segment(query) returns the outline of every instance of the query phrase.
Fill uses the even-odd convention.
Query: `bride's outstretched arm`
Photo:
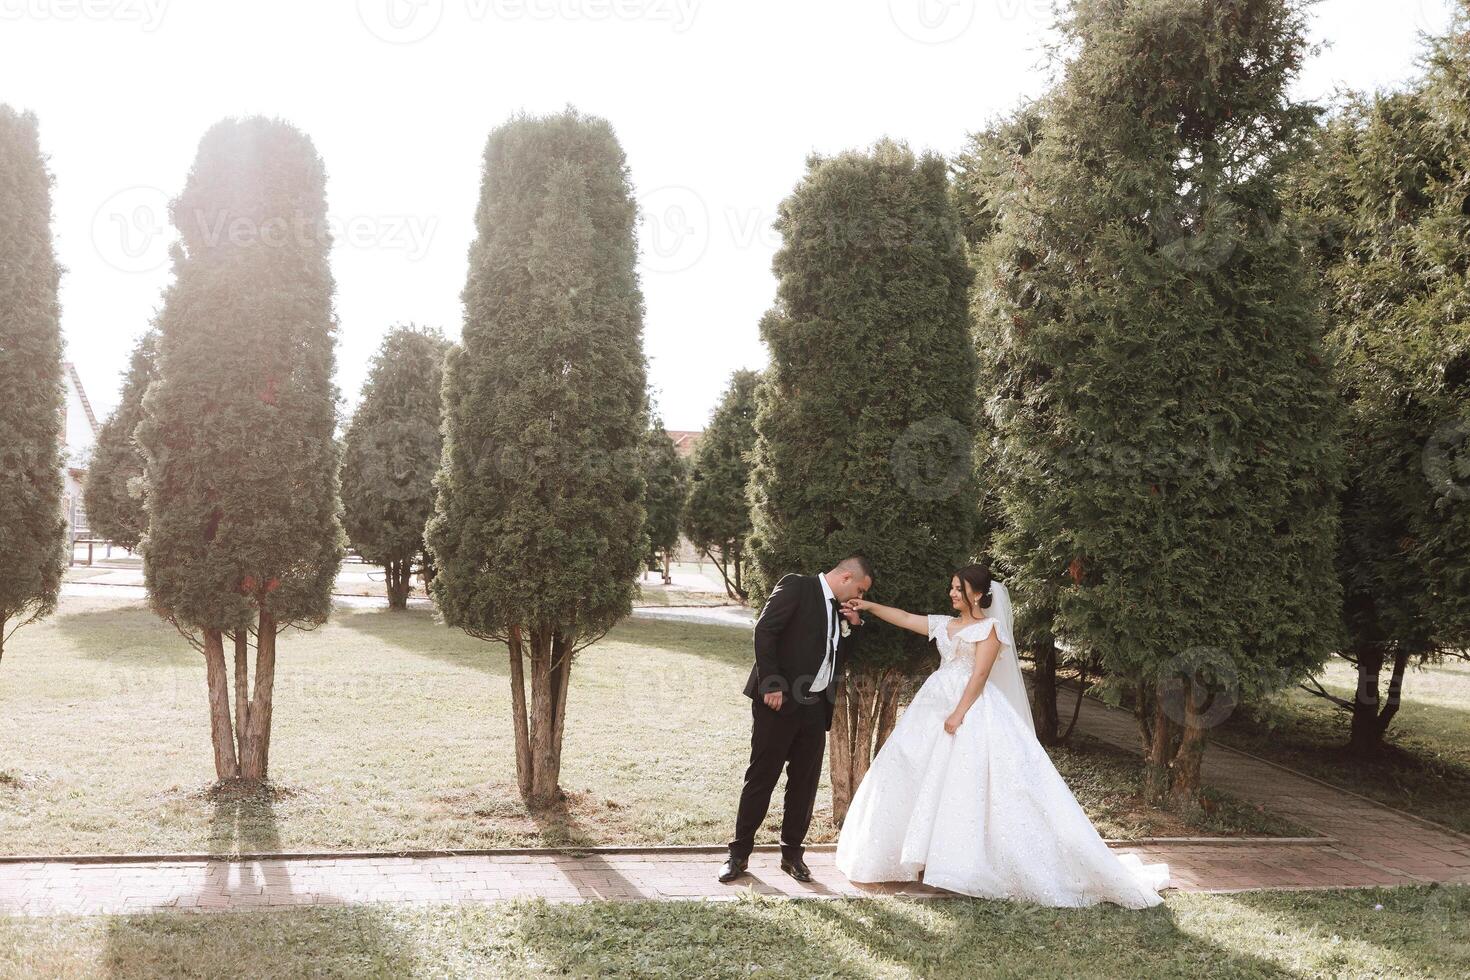
[[[891,624],[928,637],[928,617],[906,612],[897,608],[882,605],[858,598],[847,601],[847,606],[860,612],[871,612],[880,619]]]
[[[946,732],[953,735],[962,723],[968,711],[979,697],[1000,650],[1001,645],[999,639],[992,630],[991,634],[976,645],[973,671],[959,702],[944,724]]]

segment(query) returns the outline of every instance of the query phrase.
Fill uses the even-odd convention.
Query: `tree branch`
[[[1351,712],[1354,704],[1349,700],[1332,694],[1323,688],[1317,678],[1313,677],[1308,679],[1312,686],[1309,687],[1306,682],[1298,685],[1301,689],[1318,697],[1326,699],[1345,711]]]

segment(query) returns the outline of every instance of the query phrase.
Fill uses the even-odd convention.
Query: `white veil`
[[[1002,644],[1001,649],[987,679],[987,685],[1005,697],[1017,714],[1023,718],[1027,727],[1034,735],[1035,731],[1031,708],[1019,662],[1016,646],[1011,598],[1005,584],[993,580],[990,588],[991,604],[988,611],[996,624],[995,628]]]

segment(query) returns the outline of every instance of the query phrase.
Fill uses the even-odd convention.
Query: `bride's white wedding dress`
[[[991,617],[949,635],[955,617],[929,615],[929,634],[937,643],[942,661],[901,716],[855,794],[840,835],[835,865],[855,883],[923,880],[926,884],[971,896],[1027,900],[1048,906],[1075,907],[1108,902],[1135,909],[1159,904],[1158,892],[1168,881],[1168,865],[1145,865],[1132,855],[1115,855],[1100,837],[1035,736],[1010,627],[1009,599],[1000,583],[993,584]],[[975,646],[994,630],[998,630],[1003,646],[979,696],[952,737],[942,725],[958,704],[973,670]]]

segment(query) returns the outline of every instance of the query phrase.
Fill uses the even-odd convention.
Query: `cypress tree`
[[[433,479],[439,467],[441,451],[441,387],[447,342],[438,330],[419,329],[410,325],[390,330],[374,358],[360,401],[345,435],[341,477],[345,527],[350,543],[366,561],[384,566],[390,610],[405,610],[415,564],[423,569],[424,528],[434,506]]]
[[[204,135],[184,189],[170,209],[180,236],[161,315],[159,374],[144,396],[144,417],[135,435],[144,453],[148,528],[143,544],[145,580],[154,609],[204,653],[217,777],[265,780],[268,771],[277,635],[288,627],[309,628],[326,621],[342,549],[335,426],[336,392],[332,382],[335,334],[323,165],[308,137],[282,121],[255,117],[219,122]],[[232,731],[223,642],[233,641],[235,713]],[[251,691],[247,665],[252,637],[256,653]]]
[[[729,598],[744,601],[748,596],[745,584],[745,543],[751,532],[750,509],[747,489],[756,434],[754,426],[755,390],[761,378],[760,372],[749,370],[735,371],[691,457],[686,500],[682,518],[683,532],[694,547],[711,559],[720,572]]]
[[[0,393],[0,576],[0,658],[7,640],[17,629],[54,612],[67,559],[66,522],[62,513],[61,415],[64,405],[58,294],[60,273],[51,238],[51,178],[40,149],[37,118],[0,103]]]
[[[876,569],[874,593],[882,602],[917,611],[945,610],[951,571],[970,559],[974,523],[973,463],[975,356],[968,330],[967,294],[971,276],[944,160],[885,140],[867,151],[809,160],[806,176],[781,206],[776,226],[784,238],[773,265],[779,282],[777,304],[760,324],[771,362],[757,391],[750,542],[752,599],[761,603],[783,573],[819,571],[854,550],[866,554]],[[903,678],[929,650],[925,639],[872,620],[863,629],[851,668],[839,686],[831,749],[834,813],[840,821],[869,761],[894,724]]]
[[[1016,628],[1018,649],[1032,657],[1032,710],[1038,739],[1045,745],[1059,744],[1070,735],[1072,725],[1062,732],[1057,703],[1059,666],[1068,659],[1076,663],[1083,686],[1089,658],[1075,649],[1064,655],[1053,630],[1059,582],[1050,573],[1033,578],[1027,558],[1037,547],[1008,525],[1001,499],[1009,464],[996,422],[1019,398],[1018,386],[1036,384],[1039,379],[1015,374],[1002,339],[991,327],[997,322],[996,291],[979,287],[972,293],[979,368],[979,433],[976,457],[980,498],[977,550],[990,558],[993,572],[1008,581],[1018,600]],[[955,164],[956,194],[979,283],[996,283],[1005,268],[1020,260],[1021,243],[1015,236],[998,236],[1003,220],[1014,220],[1012,212],[1024,206],[1030,157],[1043,137],[1044,101],[1029,103],[974,136]]]
[[[572,659],[630,612],[645,555],[642,460],[646,382],[642,340],[643,302],[636,275],[635,206],[623,152],[608,122],[570,110],[547,117],[518,117],[491,132],[484,155],[484,176],[466,287],[463,341],[448,357],[444,388],[445,450],[435,511],[426,535],[437,571],[430,589],[448,624],[508,647],[519,788],[528,802],[541,807],[560,799],[559,770]],[[527,660],[532,684],[528,701],[525,684]]]
[[[1303,14],[1296,0],[1075,0],[1061,28],[1074,56],[1047,104],[1041,139],[1022,165],[1020,205],[1004,210],[991,244],[981,342],[1005,368],[997,387],[1009,401],[993,418],[1006,456],[1001,549],[1018,559],[1022,581],[1050,583],[1038,592],[1063,643],[1102,658],[1115,694],[1131,696],[1139,720],[1150,799],[1197,806],[1200,765],[1208,730],[1228,716],[1235,702],[1279,688],[1315,671],[1339,642],[1340,591],[1333,570],[1341,450],[1314,289],[1299,240],[1284,218],[1280,182],[1298,160],[1317,112],[1287,94],[1305,52]]]
[[[1401,703],[1407,667],[1470,651],[1470,274],[1470,4],[1462,4],[1450,34],[1430,40],[1426,76],[1404,90],[1374,97],[1354,95],[1321,134],[1318,151],[1299,181],[1302,204],[1321,232],[1316,241],[1329,287],[1324,305],[1350,423],[1347,432],[1348,478],[1342,501],[1343,538],[1338,567],[1343,589],[1347,642],[1342,655],[1357,667],[1357,696],[1339,699],[1315,683],[1310,689],[1340,705],[1351,717],[1350,749],[1360,758],[1377,754]],[[1385,669],[1389,673],[1386,696],[1380,686]]]
[[[686,463],[678,454],[659,417],[654,415],[645,434],[644,463],[646,530],[649,549],[648,560],[649,568],[659,568],[665,585],[671,582],[669,567],[679,541],[679,520],[687,485]]]
[[[142,401],[147,389],[157,374],[157,331],[150,328],[134,347],[124,381],[118,406],[100,428],[92,453],[84,489],[84,498],[90,528],[94,534],[131,550],[136,549],[146,529],[143,479],[144,461],[135,441],[134,432],[143,415]]]

